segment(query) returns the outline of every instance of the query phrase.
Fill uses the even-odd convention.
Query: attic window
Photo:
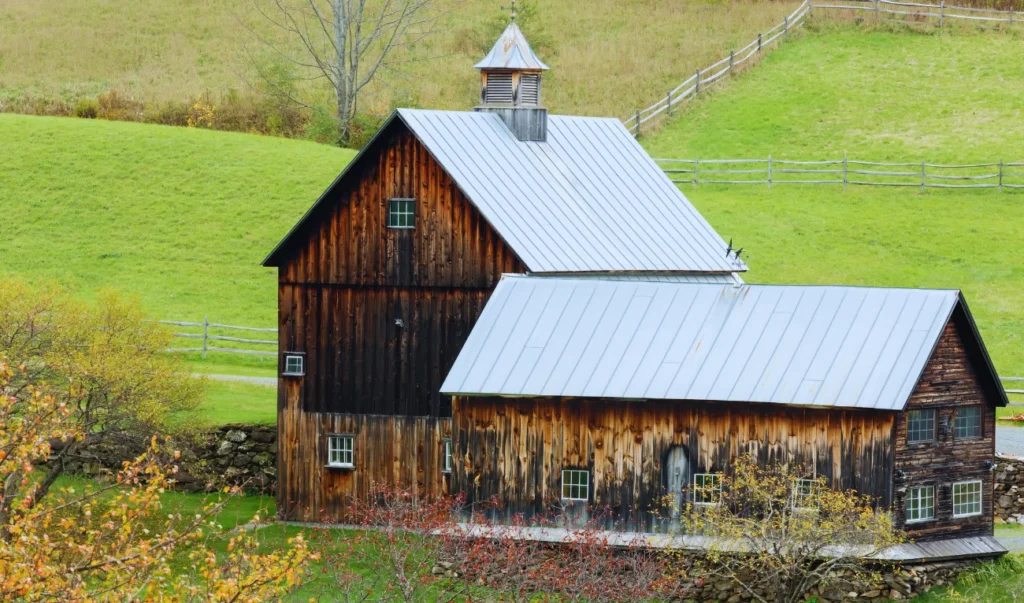
[[[297,352],[286,352],[284,356],[282,376],[304,376],[304,354]]]
[[[932,441],[935,439],[936,409],[911,410],[907,416],[907,443],[915,443]]]
[[[485,103],[513,104],[513,95],[512,74],[509,72],[492,72],[487,74],[485,93]]]
[[[518,98],[520,104],[533,105],[540,105],[540,76],[537,74],[521,74]]]
[[[415,199],[407,198],[393,198],[389,200],[389,207],[387,225],[389,228],[400,229],[413,229],[415,226]]]
[[[978,405],[962,407],[957,410],[955,421],[955,435],[957,439],[973,439],[982,437],[982,407]]]

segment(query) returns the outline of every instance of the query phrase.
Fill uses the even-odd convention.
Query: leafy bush
[[[85,98],[81,98],[76,101],[74,105],[74,114],[76,117],[88,119],[94,119],[98,117],[99,110],[98,103],[94,100]]]

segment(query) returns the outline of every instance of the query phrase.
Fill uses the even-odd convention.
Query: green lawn
[[[207,385],[206,398],[200,410],[204,419],[214,424],[244,423],[249,424],[276,424],[277,388],[245,383],[220,381],[209,379]]]
[[[1019,97],[1024,85],[1024,37],[1005,34],[930,35],[844,26],[824,33],[808,32],[767,57],[763,64],[698,102],[658,134],[641,140],[655,157],[704,158],[767,157],[809,159],[842,157],[842,153],[871,160],[915,160],[926,156],[930,162],[1024,161],[1024,108]],[[747,281],[767,283],[826,283],[963,289],[999,371],[1024,376],[1024,257],[1015,252],[1024,236],[1024,194],[904,189],[795,185],[700,186],[683,185],[682,189],[721,234],[746,249],[750,266]]]

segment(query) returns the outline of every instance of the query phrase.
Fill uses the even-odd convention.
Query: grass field
[[[214,424],[244,423],[249,424],[276,424],[276,411],[277,389],[272,387],[242,383],[218,381],[210,379],[207,383],[207,397],[199,409],[204,419]]]
[[[759,67],[692,105],[686,113],[643,142],[655,157],[706,158],[764,157],[813,159],[841,157],[843,152],[869,160],[927,160],[937,163],[1024,159],[1024,109],[1018,99],[1024,83],[1024,63],[1016,59],[1024,50],[1024,38],[1006,34],[927,35],[905,31],[827,25],[829,31],[807,32],[768,57]],[[901,189],[795,185],[702,186],[696,189],[684,184],[684,192],[727,240],[731,237],[748,252],[748,281],[774,283],[828,283],[963,289],[1001,374],[1024,374],[1024,259],[1015,250],[1024,235],[1024,194]]]
[[[252,81],[244,48],[254,42],[247,26],[273,38],[273,31],[254,13],[251,3],[234,0],[141,0],[130,2],[104,0],[0,1],[0,107],[22,97],[71,101],[115,89],[130,97],[151,102],[184,101],[206,91],[218,97],[232,89],[243,90]],[[695,71],[780,22],[798,4],[792,1],[662,2],[651,0],[589,0],[584,11],[577,3],[554,0],[520,1],[520,22],[540,55],[551,67],[544,89],[547,106],[556,111],[602,115],[622,115],[649,104]],[[478,80],[472,65],[486,53],[508,18],[492,0],[436,0],[440,17],[435,33],[395,56],[396,62],[369,91],[361,103],[362,109],[380,113],[395,105],[468,109],[478,101]]]

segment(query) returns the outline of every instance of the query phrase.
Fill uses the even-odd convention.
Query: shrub
[[[209,128],[213,128],[216,118],[216,113],[215,108],[210,99],[208,94],[197,96],[189,111],[189,116],[187,122],[188,127]]]
[[[111,90],[104,94],[100,94],[98,98],[98,117],[102,119],[124,121],[141,121],[145,106],[143,102],[125,97],[116,90]]]
[[[94,119],[98,117],[99,111],[98,103],[94,99],[81,98],[76,101],[74,105],[74,115],[77,117],[87,119]]]

